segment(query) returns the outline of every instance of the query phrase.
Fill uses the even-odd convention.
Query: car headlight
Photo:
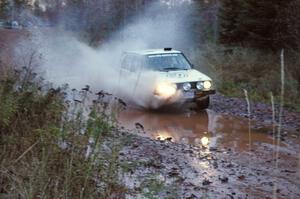
[[[189,83],[184,83],[182,87],[184,91],[189,91],[191,88],[191,84]]]
[[[197,82],[196,87],[198,90],[202,90],[204,87],[203,82]]]
[[[167,98],[172,96],[176,94],[177,88],[176,84],[166,83],[161,83],[157,85],[155,90],[154,94]]]
[[[203,84],[204,89],[209,89],[213,86],[212,85],[211,81],[204,81]]]

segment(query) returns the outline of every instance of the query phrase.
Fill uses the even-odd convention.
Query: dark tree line
[[[88,42],[91,44],[94,44],[100,41],[107,39],[111,34],[121,27],[129,23],[131,17],[137,14],[143,10],[146,6],[152,2],[151,0],[131,0],[127,1],[119,0],[101,0],[103,1],[95,0],[91,0],[87,1],[81,0],[74,1],[70,1],[67,7],[58,14],[58,19],[59,23],[63,23],[66,28],[69,29],[81,32],[83,34],[84,38],[88,38]]]
[[[193,7],[194,11],[190,17],[190,31],[194,35],[195,43],[201,45],[202,43],[219,41],[220,43],[232,46],[253,47],[261,49],[268,49],[277,50],[282,48],[291,49],[299,49],[300,45],[300,0],[194,0]],[[0,0],[0,19],[7,19],[18,18],[18,16],[24,10],[30,10],[33,14],[49,21],[53,24],[60,24],[71,30],[79,31],[93,43],[107,38],[111,33],[130,22],[132,18],[142,12],[153,2],[158,0],[66,0],[44,0],[42,1],[36,0],[33,5],[30,0]]]
[[[12,16],[17,14],[16,13],[20,12],[20,10],[26,9],[30,7],[30,0],[0,0],[0,19],[9,19],[14,17]]]
[[[49,24],[62,26],[71,31],[73,31],[79,34],[91,44],[95,44],[108,38],[115,31],[132,22],[135,17],[141,14],[150,7],[152,3],[161,1],[159,0],[42,0],[36,0],[33,5],[30,0],[0,0],[0,19],[17,20],[22,24],[22,22],[28,23],[28,21],[35,26],[36,21],[42,25],[45,21]],[[183,9],[189,9],[194,10],[190,14],[187,26],[185,27],[189,29],[194,40],[195,45],[200,45],[208,41],[216,42],[218,34],[218,25],[216,22],[218,9],[217,4],[217,0],[212,0],[208,1],[202,0],[194,0],[194,4],[188,8],[182,6],[182,10],[179,10],[178,16],[180,16],[180,11],[184,12]],[[179,3],[176,1],[171,1],[171,3]],[[26,16],[24,15],[24,11],[26,11]]]
[[[131,17],[141,12],[151,3],[156,0],[75,0],[42,0],[44,1],[36,0],[33,5],[31,0],[0,0],[0,19],[5,20],[16,20],[22,23],[22,21],[29,22],[36,26],[36,23],[32,21],[35,16],[40,26],[45,22],[54,26],[56,25],[63,26],[67,29],[81,34],[90,41],[88,41],[89,43],[93,43],[103,39],[120,27],[129,22]],[[28,12],[32,15],[29,17]]]
[[[299,38],[299,16],[300,0],[222,0],[221,2],[220,19],[221,21],[220,26],[220,42],[224,44],[235,46],[252,47],[263,49],[270,49],[275,50],[283,48],[290,49],[297,49],[300,47]]]

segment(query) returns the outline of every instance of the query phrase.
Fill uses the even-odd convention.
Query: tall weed
[[[90,107],[90,93],[88,86],[80,91],[73,90],[75,98],[67,100],[70,92],[67,86],[52,88],[38,77],[30,67],[24,67],[18,70],[12,70],[5,76],[1,76],[0,91],[0,195],[10,198],[107,198],[113,195],[122,198],[125,192],[118,180],[118,153],[121,143],[114,144],[115,113],[120,109],[117,98],[113,104],[106,104],[104,99],[95,100]],[[103,150],[105,144],[108,151]],[[2,64],[1,68],[6,68]],[[114,114],[109,114],[114,110]]]
[[[209,44],[200,49],[195,49],[189,53],[193,63],[195,63],[196,67],[210,75],[215,81],[217,89],[222,93],[231,96],[242,97],[244,96],[243,89],[247,90],[252,100],[257,101],[269,102],[269,93],[272,92],[276,101],[280,101],[280,93],[281,77],[279,53],[269,52],[246,48],[236,47],[230,48],[218,45]],[[300,110],[300,91],[299,89],[300,81],[297,77],[297,70],[299,70],[300,56],[297,59],[297,53],[293,52],[286,52],[286,59],[285,88],[290,92],[285,93],[286,100],[284,105]]]

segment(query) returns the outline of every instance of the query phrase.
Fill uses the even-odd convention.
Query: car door
[[[132,74],[132,81],[134,85],[133,86],[133,90],[132,95],[136,97],[136,89],[142,86],[140,85],[141,77],[143,70],[142,56],[135,55],[137,56],[134,56],[132,61],[130,70]]]
[[[132,54],[126,54],[123,58],[121,65],[119,79],[119,92],[123,93],[121,94],[123,95],[130,96],[132,95],[136,80],[136,76],[137,76],[135,72],[136,64],[136,60],[135,62],[136,56]]]
[[[126,54],[124,58],[121,65],[122,65],[120,75],[120,79],[121,79],[120,83],[121,87],[126,85],[126,91],[128,96],[133,97],[137,97],[136,95],[136,91],[140,86],[141,77],[144,65],[142,60],[143,56],[135,54]]]

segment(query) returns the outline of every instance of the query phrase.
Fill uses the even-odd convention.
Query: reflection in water
[[[247,120],[238,119],[233,117],[221,115],[209,110],[197,113],[189,111],[173,112],[151,112],[143,110],[133,109],[131,110],[126,110],[120,114],[119,119],[120,124],[130,130],[135,129],[135,124],[138,123],[142,124],[146,134],[147,135],[153,138],[163,140],[167,139],[176,142],[193,144],[198,146],[213,147],[220,144],[226,147],[235,149],[237,148],[247,150],[249,146],[248,133],[248,125]],[[265,134],[252,130],[252,144],[259,141],[271,144],[272,142],[271,138]]]
[[[172,134],[171,134],[167,131],[162,130],[158,130],[157,133],[156,139],[161,140],[165,140],[171,138],[172,138]]]
[[[209,162],[207,161],[202,161],[200,162],[199,163],[200,167],[204,169],[209,169]]]
[[[209,145],[209,138],[204,136],[204,137],[201,138],[201,144],[206,147]]]

